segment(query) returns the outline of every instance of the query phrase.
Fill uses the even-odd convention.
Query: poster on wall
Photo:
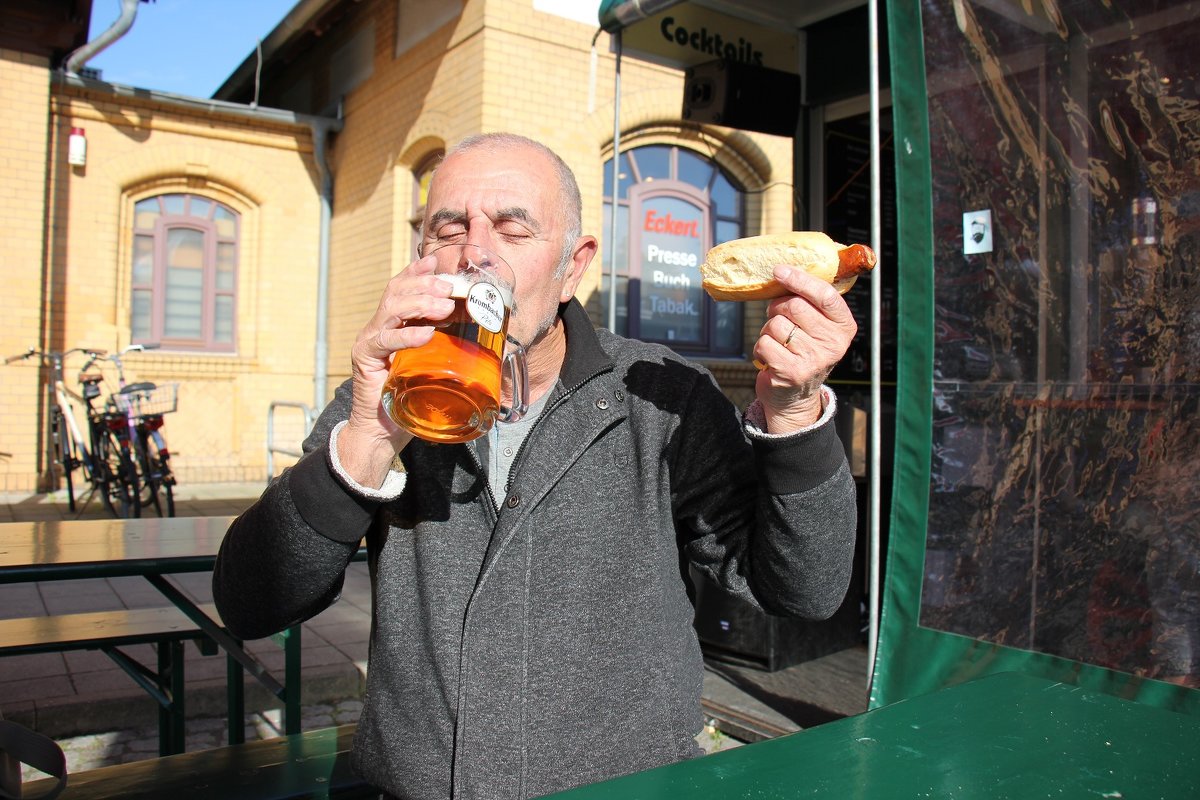
[[[634,205],[636,264],[640,269],[640,339],[677,344],[704,342],[706,308],[699,266],[708,248],[709,226],[706,208],[676,193],[656,193],[651,190],[636,198]]]

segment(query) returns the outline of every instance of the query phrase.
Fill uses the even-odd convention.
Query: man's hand
[[[849,308],[840,294],[827,282],[790,267],[781,266],[774,269],[774,277],[791,291],[790,295],[772,300],[768,308],[768,319],[753,350],[754,360],[762,368],[756,380],[756,394],[763,407],[769,433],[787,433],[810,425],[818,420],[823,412],[820,387],[832,369],[845,354],[857,331],[857,325]]]
[[[362,329],[352,349],[352,405],[349,421],[338,437],[338,456],[343,468],[352,478],[363,486],[379,487],[386,476],[395,455],[414,438],[390,420],[379,402],[388,374],[392,353],[405,348],[422,346],[432,338],[435,329],[426,325],[409,325],[413,320],[445,320],[453,311],[450,283],[434,277],[435,260],[430,256],[415,261],[389,281],[374,315]]]

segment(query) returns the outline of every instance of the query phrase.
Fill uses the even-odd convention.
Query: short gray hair
[[[493,132],[473,135],[462,140],[448,151],[442,161],[455,154],[478,150],[495,152],[526,147],[543,154],[554,166],[558,179],[560,199],[560,212],[564,230],[559,264],[556,270],[556,277],[561,278],[568,270],[576,242],[582,234],[582,199],[574,173],[560,156],[544,144],[520,135],[506,132]]]

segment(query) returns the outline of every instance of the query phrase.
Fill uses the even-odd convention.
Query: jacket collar
[[[560,315],[564,323],[567,342],[566,354],[560,373],[560,379],[564,387],[569,390],[590,379],[598,373],[611,370],[614,365],[612,360],[602,347],[595,327],[586,311],[577,299],[573,298],[560,306]]]

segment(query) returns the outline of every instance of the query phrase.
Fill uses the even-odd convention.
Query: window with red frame
[[[168,348],[228,353],[235,349],[237,284],[240,216],[224,204],[199,195],[172,193],[142,199],[135,204],[131,274],[131,327],[133,343],[157,342]]]

